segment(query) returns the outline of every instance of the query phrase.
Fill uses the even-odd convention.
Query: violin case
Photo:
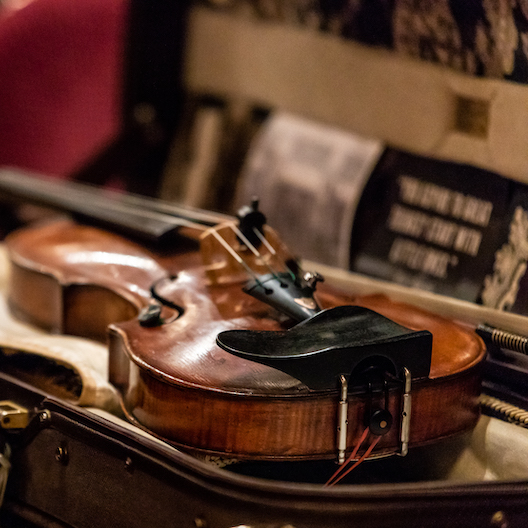
[[[1,429],[0,484],[5,490],[0,516],[0,525],[27,527],[167,526],[281,528],[367,526],[379,528],[468,527],[521,528],[528,522],[528,436],[522,409],[526,404],[526,363],[524,355],[503,353],[485,365],[484,392],[502,401],[483,413],[475,430],[441,445],[413,450],[406,456],[366,462],[341,486],[323,487],[330,463],[241,463],[226,466],[189,455],[114,414],[85,403],[71,402],[0,372]],[[171,171],[169,139],[181,133],[181,115],[189,92],[218,106],[219,97],[229,93],[234,99],[257,101],[261,108],[283,109],[375,137],[401,149],[433,158],[471,164],[523,181],[528,154],[519,141],[528,131],[528,118],[517,109],[528,106],[526,87],[501,78],[486,79],[453,70],[446,66],[397,55],[385,48],[382,34],[363,30],[376,19],[383,27],[391,17],[389,2],[358,2],[360,17],[341,25],[336,13],[328,8],[325,31],[335,26],[352,38],[344,40],[312,29],[309,16],[274,14],[271,2],[170,2],[131,2],[123,137],[75,176],[80,180],[100,182],[123,162],[123,152],[134,152],[134,163],[127,166],[131,181],[147,183],[146,194],[162,190],[169,196],[173,190],[167,182]],[[361,294],[377,292],[474,325],[483,321],[522,334],[527,326],[527,317],[321,265],[317,266],[331,283]],[[229,181],[212,193],[193,205],[215,207],[233,192]],[[162,117],[157,123],[134,119],[134,109],[146,101]],[[446,17],[447,2],[431,16],[435,21]],[[238,166],[231,151],[229,167]],[[185,67],[168,69],[168,61]],[[151,61],[157,52],[166,61]],[[260,17],[247,19],[254,8]],[[484,7],[473,4],[480,17]],[[205,185],[219,178],[216,172]],[[249,139],[253,129],[243,129]]]
[[[105,413],[91,411],[45,395],[9,376],[1,375],[0,394],[35,412],[26,428],[5,436],[11,449],[9,460],[11,467],[1,518],[3,526],[42,527],[164,526],[259,527],[306,527],[366,525],[385,528],[410,527],[524,526],[526,521],[526,479],[482,481],[432,480],[399,482],[398,467],[389,472],[392,482],[366,483],[323,488],[321,484],[276,480],[257,468],[248,475],[220,469],[186,454]],[[505,452],[496,455],[498,465],[515,465],[512,475],[526,474],[526,436],[522,445],[515,446],[516,460],[508,462]],[[504,424],[513,429],[503,432],[515,444],[515,425]],[[425,462],[423,458],[414,460],[418,474]],[[444,462],[453,455],[443,452]],[[433,463],[428,455],[427,464]]]

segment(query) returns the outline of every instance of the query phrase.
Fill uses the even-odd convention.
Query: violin
[[[110,360],[110,381],[120,390],[126,415],[145,429],[190,452],[243,459],[294,460],[345,458],[367,430],[379,438],[372,455],[405,454],[409,447],[426,445],[472,429],[478,420],[482,362],[487,350],[477,333],[423,309],[390,300],[384,294],[357,296],[326,285],[316,273],[304,273],[254,203],[236,218],[224,218],[216,225],[177,219],[179,236],[170,254],[153,251],[118,234],[67,220],[26,227],[12,233],[6,240],[12,267],[9,302],[15,316],[49,330],[108,341]]]

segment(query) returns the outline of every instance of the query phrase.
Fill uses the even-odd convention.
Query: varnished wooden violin
[[[254,204],[236,219],[226,218],[213,227],[193,220],[177,220],[179,233],[199,242],[199,250],[189,250],[188,243],[163,256],[116,234],[66,220],[24,228],[10,235],[6,241],[13,269],[8,302],[16,316],[52,331],[103,339],[108,335],[111,381],[121,390],[124,408],[130,417],[148,430],[187,450],[244,459],[343,459],[367,430],[378,438],[373,455],[404,454],[408,447],[428,444],[472,428],[479,417],[480,367],[485,354],[484,343],[475,333],[441,317],[406,304],[391,301],[382,294],[357,297],[320,283],[318,274],[304,274]]]

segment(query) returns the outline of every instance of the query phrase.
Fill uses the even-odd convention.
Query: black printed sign
[[[509,205],[512,182],[491,172],[464,165],[438,161],[392,150],[388,150],[383,156],[365,188],[357,211],[352,233],[350,266],[351,270],[391,281],[472,301],[479,301],[483,285],[496,251],[501,242],[502,227]]]

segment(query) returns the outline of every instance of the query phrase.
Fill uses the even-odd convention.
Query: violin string
[[[262,282],[248,264],[218,232],[216,228],[208,228],[192,222],[188,222],[187,226],[205,231],[209,230],[217,240],[236,261],[241,265],[260,287],[265,288]],[[249,240],[236,225],[230,223],[229,226],[255,256],[261,259],[272,275],[278,282],[282,283],[278,272],[264,259],[262,254],[258,250]],[[268,250],[273,257],[278,257],[278,253],[273,247],[262,233],[258,229],[253,228],[254,233]],[[292,279],[296,280],[297,276],[293,270],[288,266],[287,262],[283,260],[284,266]]]
[[[266,247],[270,253],[275,257],[277,253],[273,247],[265,237],[258,229],[254,227],[253,230],[255,234]]]
[[[276,251],[266,238],[258,229],[254,228],[253,229],[253,230],[256,235],[260,240],[266,247],[271,254],[276,257],[277,256],[277,252]],[[296,279],[296,275],[286,262],[284,262],[284,265],[287,270],[290,274],[291,278],[295,280]]]
[[[247,271],[250,276],[252,276],[255,281],[260,287],[264,288],[264,286],[258,277],[255,273],[251,268],[242,258],[228,243],[214,228],[211,232],[213,235],[236,261]]]
[[[242,232],[236,225],[232,224],[231,223],[230,227],[248,248],[257,258],[262,259],[262,261],[268,269],[273,277],[278,281],[281,282],[280,278],[277,271],[264,259],[262,254],[258,250]],[[259,231],[254,228],[257,233]],[[275,251],[272,255],[276,255]]]
[[[244,267],[248,273],[256,282],[260,287],[264,288],[263,284],[259,279],[257,275],[245,261],[233,248],[224,237],[221,236],[215,228],[210,231],[215,237],[236,261]],[[264,260],[263,256],[258,250],[241,231],[235,224],[229,224],[229,226],[233,231],[256,257],[261,259],[272,275],[279,283],[282,283],[278,272],[272,268],[270,264]],[[273,256],[278,257],[278,254],[273,247],[260,231],[255,228],[253,230],[269,251]],[[285,261],[283,263],[286,269],[292,278],[296,280],[296,275],[287,264]]]

